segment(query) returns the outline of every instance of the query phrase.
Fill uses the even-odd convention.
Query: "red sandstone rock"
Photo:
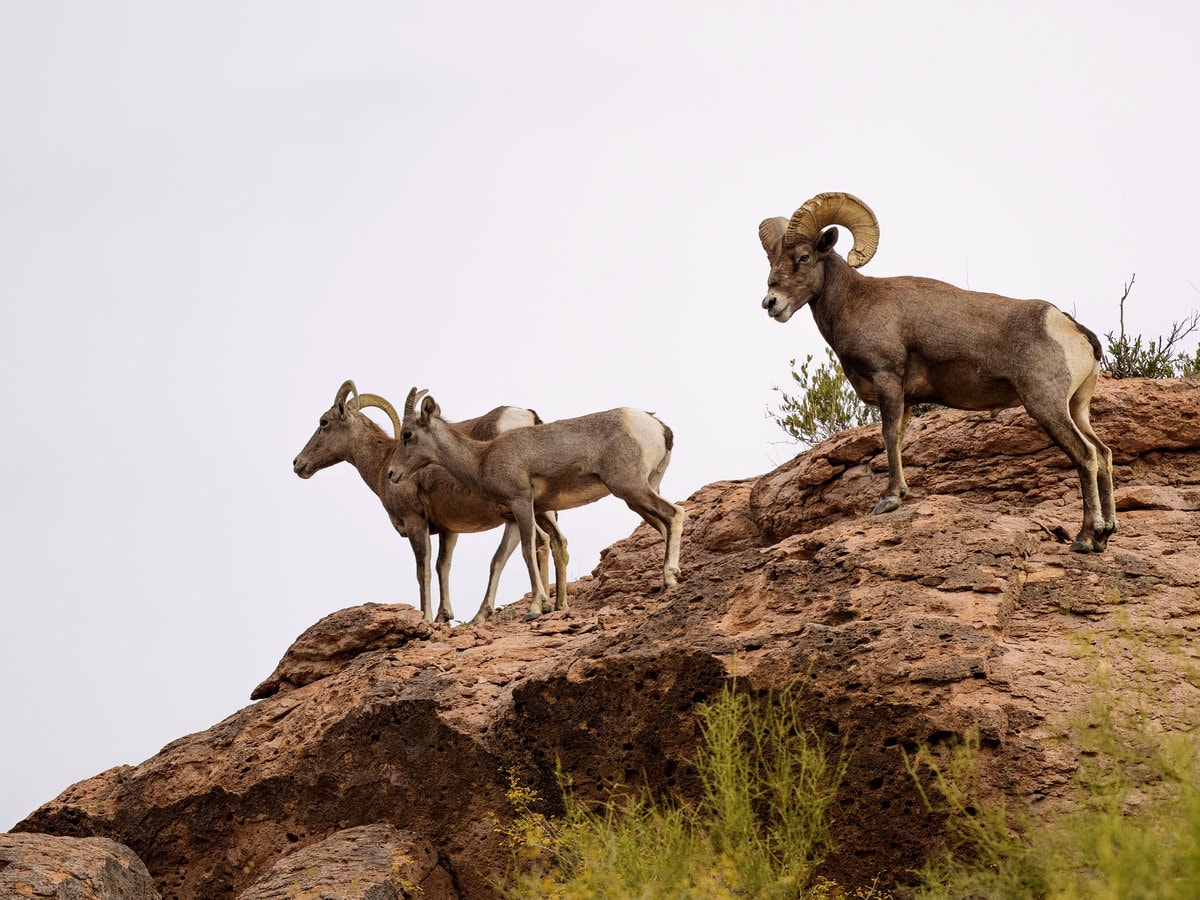
[[[49,834],[0,834],[0,898],[71,898],[75,900],[161,900],[147,868],[129,848],[103,838],[54,837]]]
[[[898,512],[869,516],[886,479],[878,427],[848,431],[758,479],[708,485],[689,498],[681,584],[664,592],[660,585],[661,537],[644,525],[606,551],[594,574],[572,585],[572,611],[523,623],[524,600],[484,627],[421,631],[406,613],[384,606],[341,611],[310,628],[256,695],[265,697],[204,732],[181,738],[138,766],[113,769],[69,788],[17,828],[64,835],[103,835],[126,843],[144,859],[165,898],[237,897],[284,856],[356,826],[386,823],[427,839],[462,897],[491,897],[510,857],[487,816],[507,816],[507,771],[552,799],[560,762],[583,798],[600,797],[612,782],[641,783],[689,797],[697,787],[690,765],[698,736],[695,708],[735,675],[742,689],[760,690],[801,680],[811,727],[854,751],[834,813],[837,848],[826,873],[848,885],[907,876],[940,841],[940,824],[926,811],[903,764],[902,749],[979,729],[984,741],[982,788],[1031,802],[1033,812],[1065,802],[1077,758],[1063,723],[1086,708],[1093,665],[1079,650],[1090,641],[1117,675],[1185,710],[1198,706],[1189,640],[1200,625],[1200,379],[1101,382],[1092,410],[1096,429],[1114,448],[1121,526],[1104,555],[1073,555],[1063,542],[1082,517],[1077,478],[1061,453],[1020,410],[996,416],[940,410],[913,421],[905,445],[911,496]]]

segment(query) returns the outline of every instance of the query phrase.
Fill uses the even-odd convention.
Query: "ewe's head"
[[[372,429],[383,434],[381,429],[359,411],[365,407],[376,407],[387,413],[393,424],[394,434],[398,434],[400,427],[399,417],[390,403],[382,397],[372,394],[359,394],[353,381],[347,380],[339,388],[333,404],[320,418],[317,429],[293,462],[294,473],[305,480],[321,469],[340,462],[352,460],[353,450],[353,434],[355,429]]]
[[[394,484],[436,461],[435,445],[429,434],[441,421],[441,411],[436,401],[425,391],[413,387],[406,398],[403,420],[400,427],[398,444],[391,458],[387,476]]]
[[[786,322],[793,313],[820,295],[824,287],[825,261],[835,245],[839,235],[836,224],[850,229],[855,243],[846,258],[850,265],[858,267],[869,261],[877,248],[879,233],[878,223],[872,211],[861,201],[849,194],[838,192],[827,192],[815,196],[798,209],[790,219],[781,217],[764,220],[759,227],[759,237],[771,265],[768,281],[768,292],[761,305],[777,321]]]

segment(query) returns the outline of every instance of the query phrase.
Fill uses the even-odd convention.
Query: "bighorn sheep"
[[[661,533],[666,543],[663,579],[666,588],[675,585],[679,576],[679,550],[685,511],[657,493],[672,452],[673,435],[670,429],[650,413],[622,408],[528,428],[515,428],[487,441],[478,441],[447,426],[433,397],[425,396],[417,410],[414,404],[427,392],[413,389],[407,401],[400,441],[387,474],[395,484],[435,462],[512,514],[520,530],[523,553],[529,569],[532,599],[527,619],[541,615],[548,600],[533,549],[536,514],[586,505],[612,493]],[[566,551],[552,530],[551,541],[556,561]],[[558,598],[566,597],[559,569]]]
[[[995,410],[1022,405],[1072,461],[1079,475],[1084,511],[1082,527],[1070,548],[1078,552],[1101,552],[1117,526],[1110,450],[1096,435],[1089,422],[1089,402],[1098,377],[1101,346],[1095,334],[1049,303],[964,290],[936,280],[913,277],[872,278],[855,271],[873,256],[880,236],[876,217],[863,202],[846,193],[821,193],[804,204],[789,218],[769,218],[759,225],[759,236],[770,262],[768,291],[761,305],[775,321],[784,322],[807,303],[822,336],[837,355],[848,380],[861,399],[880,408],[889,475],[887,488],[873,511],[878,514],[897,509],[908,490],[902,470],[901,445],[912,404],[927,401],[967,410]],[[852,232],[854,243],[845,260],[833,250],[839,231],[830,225],[842,225]]]
[[[502,569],[518,543],[519,533],[514,522],[506,522],[490,502],[435,465],[424,470],[418,478],[394,485],[386,479],[388,462],[399,441],[386,435],[382,429],[359,411],[373,406],[386,412],[398,437],[401,427],[399,415],[389,402],[375,394],[359,394],[353,382],[348,380],[338,389],[333,406],[322,415],[317,429],[293,462],[294,472],[305,480],[327,466],[346,461],[355,467],[368,486],[379,497],[396,531],[409,540],[415,556],[421,608],[426,620],[433,620],[430,592],[430,534],[440,536],[436,565],[440,597],[437,620],[448,621],[453,617],[449,595],[449,569],[458,534],[488,530],[504,524],[505,530],[499,547],[492,558],[485,598],[471,624],[481,624],[491,616]],[[476,438],[491,437],[507,429],[541,423],[534,411],[500,406],[484,416],[452,425],[453,430]],[[541,539],[538,551],[544,560],[547,554],[546,542]]]

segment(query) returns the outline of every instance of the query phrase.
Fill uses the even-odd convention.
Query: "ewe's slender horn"
[[[428,389],[423,389],[419,390],[414,386],[407,396],[404,408],[404,416],[407,417],[414,413],[417,403],[423,395],[428,393]]]
[[[338,391],[335,398],[335,406],[346,402],[347,397],[351,394],[359,395],[355,383],[351,380],[346,380],[341,386]]]
[[[853,234],[854,244],[847,256],[847,261],[851,266],[862,267],[873,257],[878,245],[879,229],[877,218],[868,206],[855,196],[842,192],[825,192],[817,195],[801,206],[791,217],[783,239],[784,246],[790,246],[800,239],[815,241],[823,229],[830,225],[842,225]]]
[[[356,396],[348,405],[350,409],[359,410],[365,407],[376,407],[387,413],[394,427],[394,439],[399,440],[402,426],[400,419],[394,407],[385,399],[378,395],[365,393]]]

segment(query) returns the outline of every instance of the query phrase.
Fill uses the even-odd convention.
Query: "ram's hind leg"
[[[567,593],[567,576],[568,556],[566,539],[557,524],[556,514],[552,512],[537,515],[537,521],[540,527],[547,533],[550,547],[553,554],[556,578],[555,597],[555,610],[568,610]],[[545,581],[548,569],[543,571],[543,581]]]
[[[1091,396],[1091,384],[1085,392],[1082,388],[1071,400],[1071,417],[1077,428],[1094,447],[1098,455],[1097,485],[1101,517],[1095,536],[1096,550],[1101,551],[1106,548],[1108,538],[1119,529],[1115,504],[1111,450],[1096,434],[1090,423],[1089,407]]]
[[[1108,535],[1102,513],[1099,484],[1100,454],[1096,447],[1080,430],[1067,407],[1048,409],[1046,404],[1025,402],[1026,409],[1043,427],[1051,438],[1069,457],[1078,474],[1083,505],[1083,521],[1079,532],[1070,547],[1073,552],[1102,552]],[[1111,475],[1107,480],[1111,486]]]
[[[884,380],[878,377],[875,382],[875,389],[880,407],[882,433],[887,460],[889,477],[887,488],[873,510],[874,516],[898,509],[909,490],[903,473],[902,444],[905,430],[910,417],[911,407],[904,401],[901,384],[880,383]]]
[[[676,585],[681,574],[679,558],[680,554],[682,530],[686,517],[683,507],[671,503],[646,487],[636,491],[612,491],[664,537],[665,544],[663,574],[664,587],[672,587]]]
[[[544,583],[539,571],[536,543],[538,529],[531,499],[523,499],[505,504],[513,515],[521,536],[522,552],[528,568],[531,587],[531,604],[525,618],[529,620],[540,616],[549,605],[549,600]]]
[[[504,527],[501,542],[493,556],[489,568],[489,577],[484,599],[478,611],[470,621],[469,625],[480,625],[485,623],[492,617],[501,574],[508,560],[520,541],[520,534],[515,522],[507,522]]]

